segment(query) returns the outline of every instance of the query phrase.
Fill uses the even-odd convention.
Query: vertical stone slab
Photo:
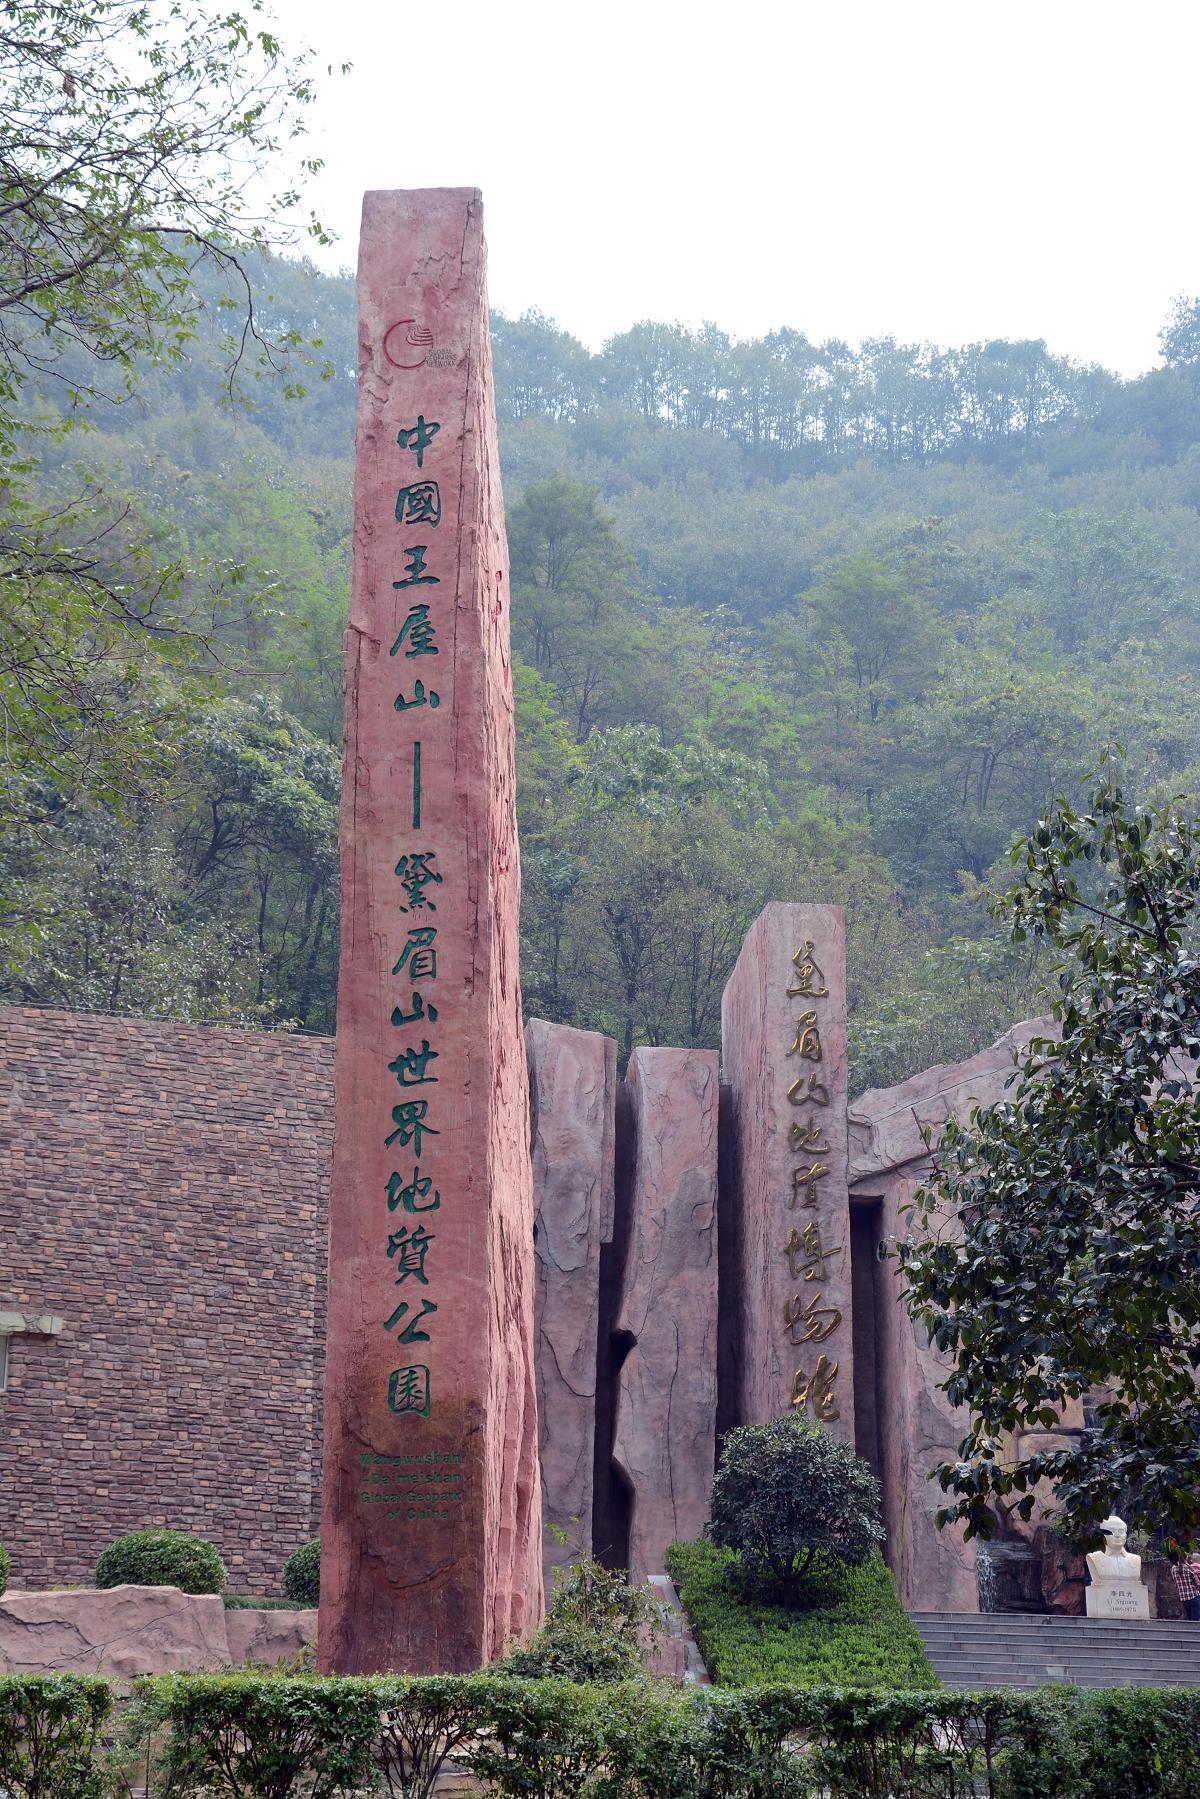
[[[539,1619],[541,1604],[539,1490],[533,1358],[533,1218],[526,1073],[518,976],[519,891],[506,544],[496,450],[480,195],[470,189],[368,193],[359,260],[360,368],[352,603],[346,642],[345,771],[341,831],[343,909],[338,1021],[325,1426],[320,1667],[341,1672],[466,1670],[488,1662]]]
[[[707,1518],[715,1455],[718,1307],[717,1206],[717,1131],[719,1100],[719,1059],[715,1051],[639,1048],[633,1052],[625,1082],[635,1138],[623,1278],[615,1329],[631,1342],[618,1379],[613,1458],[631,1493],[629,1568],[633,1582],[662,1571],[669,1542],[697,1539]]]
[[[845,944],[842,908],[772,903],[760,914],[747,936],[722,1001],[722,1073],[731,1090],[731,1163],[735,1272],[739,1326],[735,1340],[739,1423],[761,1423],[796,1408],[854,1444],[853,1367],[848,1187]]]
[[[525,1027],[531,1096],[531,1132],[536,1230],[536,1294],[535,1333],[545,1571],[591,1554],[601,1247],[613,1238],[616,1044],[600,1034],[533,1019]],[[552,1527],[566,1534],[566,1543],[555,1538]]]

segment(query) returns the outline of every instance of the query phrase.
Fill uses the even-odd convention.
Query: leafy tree
[[[237,272],[236,241],[266,244],[278,237],[277,223],[298,201],[297,189],[285,183],[261,220],[249,214],[246,195],[281,139],[297,138],[314,91],[304,58],[289,60],[262,17],[261,0],[252,0],[244,13],[181,0],[150,7],[137,0],[17,0],[0,18],[0,79],[4,124],[0,131],[0,442],[14,451],[12,404],[31,375],[61,378],[70,391],[97,391],[100,364],[127,386],[148,349],[176,356],[192,332],[198,301],[192,270],[196,258],[206,256]],[[249,303],[229,347],[235,361],[257,328]]]
[[[1060,954],[1059,1037],[1035,1039],[1022,1058],[1010,1097],[948,1125],[936,1151],[935,1174],[915,1198],[911,1232],[896,1248],[909,1312],[951,1362],[944,1390],[969,1418],[958,1456],[933,1471],[952,1500],[938,1515],[987,1536],[1008,1509],[1027,1519],[1051,1491],[1080,1536],[1118,1503],[1134,1523],[1192,1533],[1200,1523],[1200,1118],[1195,1065],[1200,1053],[1200,972],[1195,953],[1200,844],[1193,822],[1174,808],[1135,806],[1110,760],[1086,813],[1061,800],[1012,855],[1019,876],[997,903],[1016,943],[1043,939]],[[1096,1425],[1040,1448],[1026,1433],[1054,1430],[1087,1398]]]
[[[736,1552],[744,1575],[766,1598],[775,1599],[789,1610],[797,1608],[804,1591],[806,1574],[823,1560],[860,1567],[886,1539],[880,1516],[879,1486],[864,1460],[812,1421],[791,1414],[762,1425],[737,1427],[727,1435],[712,1488],[711,1519],[705,1532],[715,1543]]]
[[[303,59],[289,61],[252,0],[245,14],[181,0],[151,7],[132,0],[28,0],[6,7],[0,20],[0,447],[8,476],[0,501],[0,695],[5,761],[109,796],[144,753],[139,702],[166,647],[178,658],[201,648],[194,589],[209,584],[188,561],[163,556],[157,532],[141,529],[137,508],[88,481],[74,494],[47,483],[45,460],[82,405],[127,397],[146,359],[181,360],[204,307],[195,269],[207,260],[242,290],[224,349],[229,380],[252,346],[277,371],[303,340],[294,329],[263,335],[238,245],[280,242],[280,219],[298,200],[290,182],[258,219],[247,196],[282,141],[299,135],[314,90]],[[235,566],[216,578],[218,588],[241,575]],[[300,175],[319,166],[301,158]]]

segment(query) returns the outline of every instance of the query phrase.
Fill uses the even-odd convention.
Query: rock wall
[[[190,1595],[176,1588],[124,1585],[104,1590],[10,1591],[0,1599],[0,1674],[37,1675],[56,1672],[100,1675],[127,1689],[138,1675],[209,1671],[246,1665],[271,1666],[293,1658],[316,1641],[317,1611],[226,1610],[219,1595]]]
[[[627,1348],[617,1382],[613,1461],[630,1495],[628,1567],[634,1581],[662,1571],[666,1547],[673,1541],[699,1538],[706,1520],[715,1456],[718,1300],[717,1186],[718,1058],[714,1051],[639,1048],[633,1052],[625,1079],[633,1137],[623,1275],[614,1329]]]
[[[543,1508],[543,1555],[545,1572],[591,1552],[592,1539],[601,1251],[613,1238],[616,1069],[616,1043],[596,1033],[531,1019],[525,1030],[531,1101],[531,1141],[535,1203],[536,1304],[535,1333]]]
[[[963,1432],[963,1418],[939,1389],[949,1365],[910,1320],[900,1300],[894,1263],[874,1264],[872,1317],[875,1349],[874,1414],[877,1469],[883,1489],[888,1561],[896,1576],[902,1603],[909,1609],[972,1613],[979,1608],[975,1543],[966,1541],[959,1527],[938,1532],[933,1519],[943,1495],[927,1478],[933,1463],[955,1454]],[[904,1234],[904,1210],[930,1167],[922,1127],[937,1131],[951,1113],[964,1117],[973,1104],[989,1104],[1002,1097],[1019,1048],[1032,1036],[1052,1029],[1050,1020],[1022,1022],[985,1051],[961,1064],[932,1067],[895,1088],[869,1091],[853,1102],[849,1110],[850,1200],[856,1214],[870,1216],[872,1240]]]

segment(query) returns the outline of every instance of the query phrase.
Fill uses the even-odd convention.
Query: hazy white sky
[[[1052,348],[1133,374],[1157,360],[1156,333],[1176,293],[1200,293],[1197,130],[1198,0],[966,0],[791,0],[613,0],[585,5],[557,0],[275,0],[285,39],[311,42],[323,61],[353,62],[351,74],[326,80],[311,142],[327,162],[313,199],[342,240],[326,262],[352,267],[364,188],[471,184],[483,189],[492,302],[511,312],[536,305],[593,346],[640,318],[715,322],[739,337],[787,324],[815,338],[885,334],[952,344],[989,336],[1045,336]]]

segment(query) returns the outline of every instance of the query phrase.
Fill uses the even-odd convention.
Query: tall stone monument
[[[542,1600],[539,1483],[533,1356],[533,1205],[518,967],[519,868],[516,827],[507,555],[496,447],[480,194],[470,189],[370,193],[365,196],[358,281],[360,370],[352,600],[346,643],[345,767],[341,827],[343,913],[336,1063],[336,1126],[332,1181],[319,1662],[324,1671],[464,1671],[490,1661],[539,1620]]]
[[[761,1423],[794,1409],[824,1425],[845,1442],[855,1443],[849,1200],[848,1193],[846,1008],[844,919],[840,907],[770,903],[752,925],[724,994],[722,1014],[722,1074],[730,1090],[731,1255],[740,1321],[735,1348],[737,1423]]]

